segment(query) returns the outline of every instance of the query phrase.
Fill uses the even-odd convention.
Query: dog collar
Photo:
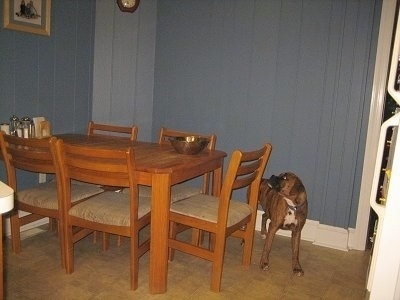
[[[280,193],[279,193],[285,200],[287,204],[289,209],[295,212],[296,211],[306,203],[304,201],[303,203],[299,205],[295,205],[291,199],[287,197]]]

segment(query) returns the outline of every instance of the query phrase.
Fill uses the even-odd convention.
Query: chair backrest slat
[[[124,126],[116,125],[104,124],[96,123],[92,121],[89,121],[87,131],[87,135],[91,136],[102,135],[100,136],[109,135],[128,137],[133,141],[137,140],[138,131],[138,127],[133,125],[134,126]]]
[[[134,157],[133,148],[130,147],[125,150],[95,149],[83,146],[65,144],[62,140],[58,140],[54,148],[55,156],[59,163],[57,164],[59,168],[64,168],[61,173],[65,176],[65,180],[75,179],[76,180],[102,185],[124,187],[129,187],[134,175]]]
[[[232,154],[231,158],[224,180],[221,191],[220,197],[219,216],[225,220],[221,224],[226,224],[230,199],[232,195],[232,190],[243,188],[247,188],[247,199],[251,207],[255,209],[257,205],[258,193],[260,183],[267,164],[272,150],[271,144],[265,144],[263,147],[254,151],[244,152],[236,149]]]
[[[55,137],[40,139],[32,138],[26,139],[1,133],[0,140],[2,150],[2,154],[4,157],[9,185],[16,190],[16,185],[15,170],[18,169],[38,173],[55,174],[55,167],[50,148],[50,140],[55,140]]]

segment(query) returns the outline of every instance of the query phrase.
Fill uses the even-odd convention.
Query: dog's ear
[[[296,178],[295,183],[292,187],[290,191],[290,195],[295,196],[293,195],[297,195],[301,193],[305,192],[305,190],[304,186],[300,180]]]

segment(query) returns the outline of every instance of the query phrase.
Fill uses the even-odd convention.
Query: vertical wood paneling
[[[81,131],[86,129],[87,125],[87,120],[91,118],[92,107],[91,102],[85,101],[85,99],[92,99],[93,73],[93,58],[94,26],[95,12],[92,8],[93,4],[89,1],[77,1],[76,26],[76,52],[80,54],[76,56],[76,61],[75,78],[80,78],[76,82],[76,88],[74,110],[74,130]]]
[[[0,89],[2,92],[2,96],[0,97],[1,105],[0,115],[2,122],[8,120],[9,115],[5,112],[12,112],[14,109],[14,80],[9,78],[14,78],[13,69],[14,71],[14,58],[12,55],[14,47],[12,32],[4,30],[0,30],[0,40],[8,42],[1,42],[0,53]],[[0,9],[0,13],[3,14],[3,8],[1,5]]]
[[[275,161],[284,161],[287,166],[282,165],[278,168],[279,172],[284,171],[290,164],[291,159],[290,150],[294,146],[292,138],[285,139],[279,138],[283,136],[294,136],[295,132],[294,123],[296,113],[295,108],[297,100],[299,65],[299,52],[302,33],[301,34],[302,20],[302,1],[281,1],[279,25],[279,37],[277,47],[278,52],[276,64],[277,64],[275,83],[276,87],[275,92],[272,99],[267,99],[267,102],[273,101],[273,111],[272,120],[273,126],[271,140],[276,141],[274,146],[279,151],[275,151]],[[278,149],[286,149],[282,152]]]
[[[115,2],[106,0],[97,0],[96,15],[96,29],[94,55],[93,100],[93,106],[92,117],[95,121],[125,125],[135,124],[139,126],[139,138],[144,139],[151,139],[151,126],[153,102],[153,80],[155,43],[156,0],[143,1],[135,13],[122,13],[118,8]]]
[[[95,1],[66,1],[52,0],[52,35],[47,37],[0,29],[0,87],[2,91],[0,117],[4,121],[14,112],[20,115],[43,115],[52,120],[54,132],[83,131],[92,111],[94,120],[124,124],[137,123],[140,127],[139,136],[146,140],[156,136],[161,125],[197,131],[214,132],[218,135],[218,148],[229,152],[235,148],[252,148],[267,140],[272,142],[274,149],[266,175],[291,169],[302,177],[307,187],[310,199],[309,217],[325,224],[347,228],[355,225],[363,149],[366,128],[365,123],[371,89],[371,67],[377,34],[373,17],[380,8],[381,0],[331,0],[322,1],[308,0],[297,1],[281,0],[211,0],[207,1],[187,0],[147,0],[141,2],[139,10],[133,15],[119,12],[114,1],[96,0],[96,19],[93,19]]]
[[[325,201],[324,209],[322,212],[322,217],[329,224],[335,224],[335,219],[338,213],[336,210],[339,204],[338,201],[342,201],[347,197],[342,197],[342,199],[338,200],[337,196],[337,192],[343,188],[340,185],[343,176],[347,177],[347,173],[343,174],[343,158],[344,152],[343,137],[345,133],[345,124],[348,119],[346,105],[348,101],[348,87],[350,83],[349,72],[351,66],[347,60],[351,58],[353,54],[351,47],[347,49],[346,38],[347,33],[346,29],[351,30],[348,26],[353,24],[348,22],[347,1],[340,1],[341,5],[337,8],[340,15],[339,21],[337,24],[337,50],[333,63],[335,64],[335,79],[333,87],[334,91],[333,97],[328,100],[333,103],[329,118],[331,122],[329,130],[330,144],[329,151],[329,155],[324,158],[328,160],[328,177],[325,183],[325,191],[327,199],[332,199],[332,201]],[[332,20],[334,26],[336,21]]]
[[[0,117],[1,122],[7,121],[10,115],[14,113],[20,117],[25,116],[43,116],[51,121],[53,132],[81,131],[86,125],[91,113],[92,68],[93,64],[94,6],[94,0],[82,1],[75,0],[67,1],[53,0],[51,14],[51,33],[50,37],[4,29],[0,29],[1,58],[0,65],[1,70],[0,85],[2,91]],[[3,13],[3,6],[1,5],[0,12]]]
[[[91,115],[91,102],[93,54],[94,16],[94,0],[81,1],[77,0],[62,1],[58,0],[53,0],[51,14],[51,33],[49,37],[0,28],[0,89],[2,93],[0,100],[0,122],[7,122],[11,114],[15,114],[20,117],[27,116],[43,116],[51,121],[53,133],[83,131]],[[21,172],[17,175],[22,178],[22,187],[37,182],[37,177]],[[3,5],[0,5],[0,13],[3,14]],[[4,174],[4,170],[1,165],[0,172]]]
[[[353,86],[351,92],[353,97],[359,97],[365,100],[358,103],[351,103],[351,109],[357,117],[354,121],[355,127],[355,131],[348,136],[350,140],[358,136],[362,136],[362,140],[354,145],[354,150],[351,164],[354,168],[354,179],[351,192],[355,195],[360,195],[359,198],[352,197],[349,210],[350,216],[351,221],[357,218],[358,206],[358,199],[364,199],[360,194],[362,171],[367,167],[362,165],[365,148],[366,134],[368,118],[368,110],[370,106],[370,101],[372,92],[368,94],[361,90],[354,87],[361,86],[373,86],[368,80],[372,81],[374,69],[374,63],[367,63],[363,64],[362,62],[369,62],[375,59],[376,47],[373,43],[370,52],[363,51],[374,39],[377,34],[373,31],[379,29],[378,25],[380,13],[380,8],[375,2],[375,8],[372,0],[369,10],[359,10],[357,33],[357,40],[354,54],[355,66],[359,67],[359,72],[366,75],[353,79]],[[364,216],[359,216],[359,218],[364,218]]]
[[[274,148],[266,176],[286,170],[292,170],[302,177],[307,187],[310,200],[309,217],[324,224],[347,228],[355,225],[355,215],[351,210],[357,201],[361,167],[357,162],[362,152],[366,128],[361,128],[361,121],[365,112],[365,102],[369,100],[371,89],[369,84],[368,58],[376,40],[373,20],[375,1],[315,1],[311,0],[295,1],[278,0],[274,1],[190,1],[180,2],[172,1],[158,1],[153,128],[155,133],[160,126],[187,128],[199,131],[215,131],[218,137],[218,147],[229,152],[235,148],[251,148],[266,140],[272,141]]]
[[[280,35],[279,32],[279,27],[281,11],[281,5],[280,1],[255,1],[255,7],[253,33],[254,47],[253,45],[252,59],[253,65],[249,84],[250,86],[249,97],[254,100],[253,107],[263,107],[263,109],[252,109],[248,118],[247,123],[253,134],[252,138],[254,143],[261,143],[265,140],[271,140],[273,131],[275,127],[273,117],[274,97],[277,87],[277,80],[276,76],[278,68],[277,64],[279,51],[278,48]],[[259,126],[261,122],[264,126]],[[264,129],[269,127],[269,131]],[[288,87],[291,84],[287,82]]]
[[[54,102],[54,117],[61,114],[73,117],[75,109],[76,77],[75,77],[77,65],[76,64],[77,53],[76,52],[77,48],[76,42],[77,32],[77,28],[76,24],[77,20],[77,11],[78,6],[75,1],[73,5],[63,6],[63,11],[53,15],[60,21],[55,24],[55,31],[57,34],[55,38],[56,56],[54,63],[55,70],[54,93],[54,98],[58,100]],[[57,121],[53,120],[53,129],[57,132],[64,132],[69,128],[72,121],[67,118],[61,118]]]
[[[140,126],[139,138],[144,139],[151,140],[152,136],[153,93],[154,81],[155,42],[156,26],[156,1],[146,1],[141,3],[141,9],[139,17],[139,30],[136,41],[137,45],[137,53],[141,53],[137,56],[135,75],[135,84],[134,99],[138,100],[134,102],[133,109],[133,121]]]
[[[313,190],[314,186],[308,184],[308,182],[317,183],[319,179],[323,176],[322,166],[317,164],[317,159],[321,129],[321,122],[325,123],[327,120],[322,120],[324,97],[324,89],[328,83],[325,78],[329,36],[329,20],[331,16],[331,5],[325,1],[303,1],[302,13],[301,38],[299,52],[299,69],[296,79],[298,87],[295,106],[294,125],[294,133],[292,137],[292,146],[290,150],[292,168],[304,176],[309,178],[307,183],[309,196],[315,204],[309,208],[310,215],[318,215],[318,210],[322,204],[321,189],[314,195]],[[307,133],[307,142],[305,142],[305,137],[304,133]]]
[[[114,18],[112,17],[114,9],[114,4],[112,1],[104,0],[96,0],[96,13],[95,24],[96,34],[94,42],[94,50],[93,98],[93,106],[92,110],[93,118],[98,122],[103,122],[109,120],[111,103],[111,98],[113,82],[112,74],[113,46]]]
[[[34,36],[27,34],[16,36],[12,42],[14,43],[14,50],[15,68],[14,70],[15,82],[12,82],[14,87],[15,107],[15,112],[19,112],[20,116],[28,115],[31,105],[38,96],[37,80],[38,68],[38,41]]]
[[[54,109],[54,89],[56,77],[55,74],[56,70],[55,69],[54,62],[56,55],[55,39],[51,38],[46,38],[41,40],[39,48],[39,61],[38,84],[39,94],[36,100],[36,107],[34,111],[32,111],[31,115],[36,116],[42,116],[53,119]],[[56,34],[53,29],[52,27],[52,35]]]
[[[111,120],[118,120],[121,122],[129,120],[131,124],[133,121],[133,107],[135,100],[133,96],[136,88],[135,84],[137,52],[139,14],[122,13],[116,8],[114,12],[114,16],[115,20],[114,25],[112,63],[112,73],[113,83],[111,99],[112,103],[111,107],[110,116]]]

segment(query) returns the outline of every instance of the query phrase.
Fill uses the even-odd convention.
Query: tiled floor
[[[100,244],[93,244],[91,238],[83,239],[75,248],[75,273],[67,275],[60,266],[59,253],[57,236],[53,232],[45,231],[34,236],[24,239],[22,243],[22,251],[18,256],[10,252],[10,241],[6,239],[4,252],[5,258],[5,299],[354,299],[365,299],[365,282],[369,253],[360,251],[344,252],[313,245],[302,240],[300,258],[305,273],[304,277],[291,277],[290,242],[289,238],[279,236],[275,238],[271,255],[271,270],[262,272],[258,266],[263,244],[258,231],[256,235],[253,256],[253,263],[247,271],[240,267],[240,257],[241,245],[237,239],[229,239],[226,252],[222,281],[222,291],[218,294],[209,291],[210,263],[181,253],[176,253],[175,260],[169,264],[168,293],[161,295],[149,295],[148,290],[148,271],[149,257],[148,253],[143,256],[140,263],[139,280],[139,288],[135,291],[130,291],[128,282],[129,274],[128,244],[126,239],[119,248],[113,240],[109,251],[103,252]]]

